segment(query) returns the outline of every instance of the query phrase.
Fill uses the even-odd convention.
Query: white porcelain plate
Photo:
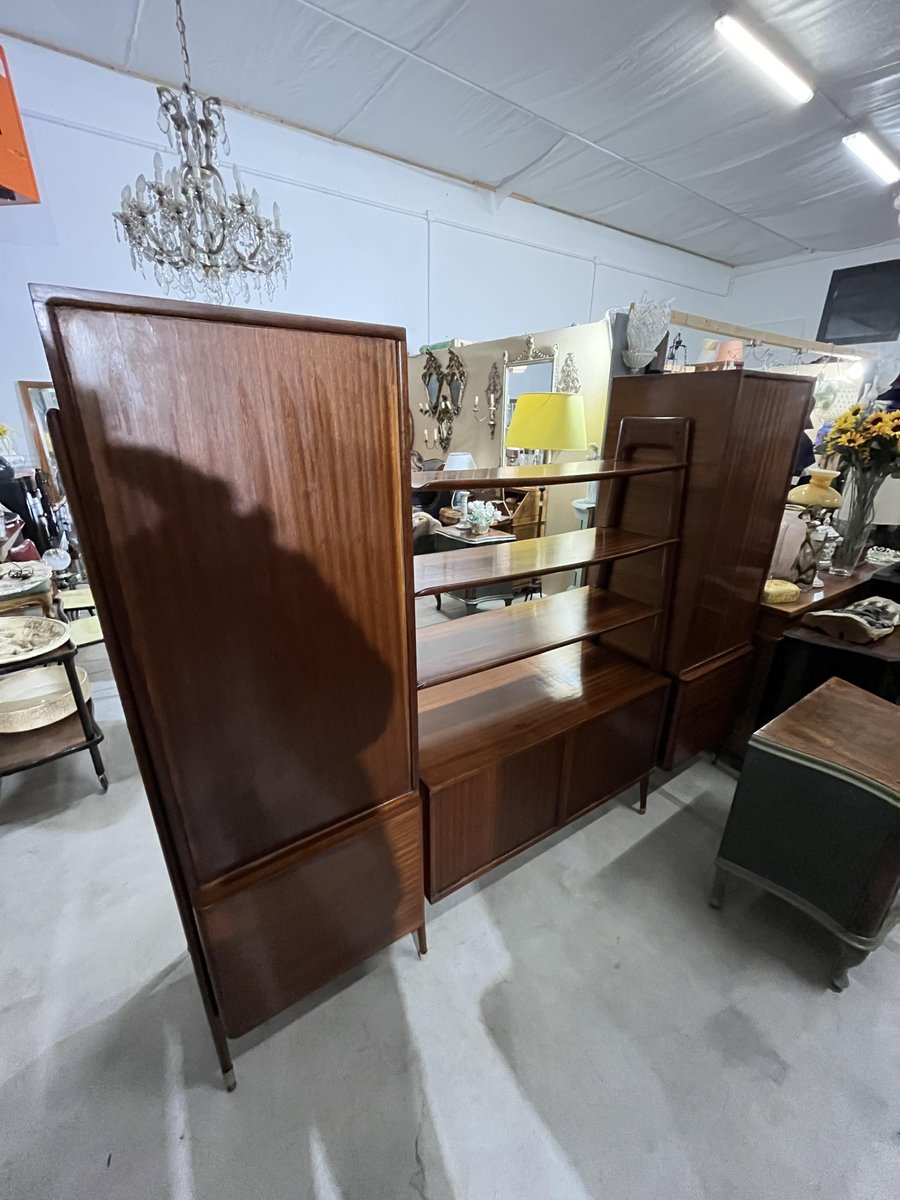
[[[0,599],[8,595],[12,595],[33,590],[42,590],[38,585],[46,583],[51,578],[52,572],[49,566],[42,562],[29,562],[20,563],[8,563],[0,564]]]
[[[49,652],[64,644],[70,637],[69,627],[63,622],[51,618],[24,616],[0,616],[0,664],[6,664],[27,659]]]
[[[76,704],[65,669],[61,664],[45,667],[36,667],[0,678],[0,734],[18,733],[43,727],[64,719],[76,711]],[[82,667],[76,668],[83,695],[86,701],[91,695],[90,680]]]

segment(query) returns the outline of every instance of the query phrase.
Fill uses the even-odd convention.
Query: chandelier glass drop
[[[250,298],[251,285],[260,296],[263,288],[272,300],[277,282],[286,285],[291,256],[291,235],[282,228],[278,205],[274,203],[272,219],[262,215],[257,190],[247,191],[236,166],[233,170],[235,191],[228,193],[217,164],[217,147],[230,154],[221,101],[216,97],[202,97],[193,89],[181,0],[174,0],[186,81],[178,92],[166,87],[156,88],[160,104],[158,123],[178,157],[178,165],[164,172],[161,154],[154,154],[154,179],[139,175],[133,191],[129,185],[122,190],[122,210],[113,214],[119,240],[124,232],[134,268],[144,273],[145,264],[150,264],[157,282],[167,294],[172,290],[189,299],[202,295],[218,303]]]

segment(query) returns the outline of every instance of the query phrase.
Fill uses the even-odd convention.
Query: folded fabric
[[[852,603],[842,610],[822,610],[805,614],[803,624],[825,633],[837,639],[859,644],[876,641],[890,635],[900,623],[900,603],[881,597],[872,597]]]

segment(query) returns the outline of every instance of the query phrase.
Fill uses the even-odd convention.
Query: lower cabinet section
[[[665,769],[672,769],[702,750],[713,749],[728,734],[735,722],[748,678],[753,655],[752,647],[744,646],[684,673],[673,681],[670,702],[670,713],[660,755],[660,765]]]
[[[203,887],[194,907],[227,1036],[240,1036],[404,934],[414,931],[424,922],[422,863],[422,811],[418,793],[389,802],[322,835],[314,836],[259,863]]]
[[[559,737],[494,762],[486,769],[431,792],[427,802],[428,822],[428,897],[433,900],[551,831],[557,825],[557,797],[564,756],[564,739]]]
[[[568,759],[565,783],[560,796],[561,823],[576,817],[598,803],[630,786],[650,772],[654,764],[666,692],[661,689],[643,696],[616,711],[596,718],[572,730],[567,736]]]
[[[658,687],[618,709],[586,721],[546,741],[500,758],[479,771],[431,790],[423,786],[426,809],[426,895],[431,902],[437,900],[649,774],[654,765],[667,690],[665,680]]]

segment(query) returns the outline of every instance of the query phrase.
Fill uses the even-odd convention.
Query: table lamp
[[[584,397],[580,394],[562,393],[523,393],[517,398],[514,411],[507,430],[506,443],[510,446],[541,450],[545,452],[564,449],[583,450],[587,445]]]

